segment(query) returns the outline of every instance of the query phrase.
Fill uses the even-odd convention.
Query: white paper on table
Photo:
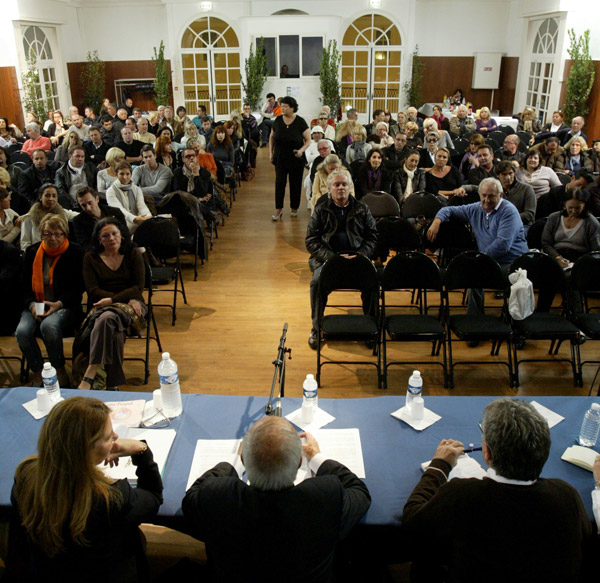
[[[146,402],[142,399],[126,401],[107,402],[105,403],[111,410],[110,416],[113,423],[113,425],[119,424],[132,428],[136,428],[140,426]]]
[[[38,420],[48,415],[50,410],[46,411],[39,411],[37,404],[37,397],[32,400],[22,405],[36,420]],[[61,396],[57,402],[63,401],[65,399]]]
[[[140,440],[145,440],[152,451],[154,460],[158,464],[159,471],[162,476],[171,447],[177,432],[173,429],[156,429],[128,428],[125,435],[118,433],[121,438],[125,437]],[[100,466],[106,475],[113,479],[127,479],[134,484],[137,481],[136,468],[133,464],[130,456],[119,458],[119,465],[111,468],[108,466]]]
[[[327,459],[332,459],[348,467],[358,478],[366,478],[359,429],[357,428],[350,428],[348,429],[328,429],[320,430],[313,434],[319,445],[320,451]],[[296,484],[311,476],[311,473],[304,457],[298,472],[295,483]]]
[[[220,462],[227,462],[234,466],[237,458],[239,446],[241,441],[240,439],[219,440],[202,439],[197,441],[196,447],[190,470],[186,491],[192,486],[196,479],[212,468]]]
[[[535,401],[531,401],[531,403],[534,407],[546,420],[550,429],[552,428],[563,420],[564,420],[564,417],[556,413],[544,406]]]
[[[302,408],[300,408],[285,416],[290,422],[304,430],[313,433],[336,419],[334,417],[325,411],[317,407],[314,413],[313,423],[305,423],[302,418]]]
[[[426,408],[424,410],[424,415],[422,419],[416,420],[411,417],[409,409],[405,406],[391,413],[391,416],[403,421],[420,432],[441,419],[441,416]]]
[[[448,481],[454,478],[474,478],[481,479],[487,475],[487,473],[481,465],[473,458],[466,454],[464,454],[458,457],[456,466],[451,471],[448,477]],[[431,460],[421,464],[422,472],[427,469],[431,462]]]

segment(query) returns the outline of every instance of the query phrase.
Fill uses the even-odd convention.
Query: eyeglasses
[[[320,117],[319,120],[327,120],[327,118],[325,117]]]
[[[195,158],[195,155],[184,155],[183,158],[186,159],[190,159]]]
[[[140,427],[147,428],[153,428],[158,429],[167,427],[171,425],[169,418],[165,416],[162,410],[158,409],[154,414],[147,418],[140,421]]]
[[[57,239],[64,238],[65,234],[62,232],[51,232],[46,231],[42,232],[42,237],[48,239],[52,238]]]
[[[440,140],[434,139],[427,139],[426,142],[429,143],[436,143]]]

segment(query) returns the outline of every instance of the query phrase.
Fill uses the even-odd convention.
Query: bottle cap
[[[170,354],[169,352],[165,352],[163,353],[162,354],[162,360],[166,360],[170,359]]]
[[[314,379],[314,375],[312,374],[307,374],[306,376],[306,380],[313,381]]]
[[[45,364],[44,362],[43,368],[46,370],[48,370],[52,367],[51,363],[47,362]]]
[[[413,374],[413,376],[421,377],[420,376],[420,371],[418,370],[414,370],[412,374]]]
[[[591,406],[592,409],[595,410],[600,410],[600,403],[593,403]]]

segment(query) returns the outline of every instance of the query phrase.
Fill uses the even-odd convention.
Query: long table
[[[389,415],[403,405],[404,397],[382,397],[351,399],[333,399],[319,398],[319,406],[337,419],[325,428],[359,428],[362,445],[367,484],[372,496],[372,505],[362,522],[366,526],[394,527],[400,524],[399,517],[409,494],[421,476],[420,463],[430,459],[439,441],[445,438],[455,438],[467,443],[480,443],[481,435],[478,425],[485,407],[495,397],[428,397],[425,391],[425,406],[442,416],[441,420],[421,433]],[[252,424],[264,415],[266,397],[221,396],[201,394],[184,394],[182,415],[171,422],[177,433],[163,475],[165,500],[155,521],[177,529],[181,524],[181,506],[197,439],[240,439]],[[7,514],[14,472],[19,461],[36,452],[36,442],[43,420],[35,420],[21,405],[35,397],[36,388],[14,388],[0,391],[0,514]],[[552,448],[542,476],[563,478],[578,490],[592,521],[591,496],[593,481],[591,473],[559,459],[566,447],[575,443],[584,413],[599,398],[577,397],[538,397],[524,399],[535,400],[566,418],[551,430]],[[76,395],[96,397],[104,401],[150,399],[152,393],[61,390],[64,397]],[[288,414],[300,406],[301,398],[284,398],[283,413]],[[484,465],[479,451],[471,455]]]

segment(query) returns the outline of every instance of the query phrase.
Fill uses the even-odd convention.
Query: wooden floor
[[[176,325],[172,328],[167,308],[157,308],[156,312],[163,347],[178,362],[182,391],[218,394],[267,395],[271,385],[276,354],[284,323],[288,324],[287,342],[292,358],[287,361],[286,396],[300,396],[305,375],[316,370],[316,353],[308,347],[307,341],[311,326],[308,289],[311,276],[304,241],[309,214],[304,199],[298,218],[291,218],[287,199],[283,222],[271,222],[274,203],[274,170],[268,162],[266,147],[259,150],[256,176],[251,183],[243,182],[225,226],[221,227],[208,261],[200,268],[198,281],[194,282],[191,256],[183,256],[188,305],[180,302]],[[520,366],[521,386],[517,391],[509,388],[506,366],[460,366],[455,373],[455,388],[451,391],[443,388],[441,366],[398,366],[390,369],[387,395],[404,395],[412,368],[420,368],[424,376],[424,395],[586,395],[597,368],[590,364],[584,371],[584,389],[574,389],[569,364],[559,363],[527,363]],[[322,372],[322,397],[348,398],[377,396],[385,393],[377,386],[375,367],[355,365],[329,365]],[[153,344],[149,385],[142,385],[142,365],[126,362],[129,383],[121,390],[150,391],[158,387],[156,369],[160,356]],[[344,344],[325,348],[324,355],[334,359],[367,360],[372,357],[365,346]],[[426,344],[403,345],[401,349],[394,343],[388,352],[396,359],[426,360]],[[489,359],[489,343],[473,350],[455,342],[454,359]],[[4,385],[17,383],[14,364],[0,361],[0,380]],[[520,357],[544,356],[549,343],[529,343]],[[597,343],[589,342],[582,347],[582,357],[597,357]],[[141,353],[143,343],[131,340],[126,347],[126,354]],[[8,338],[0,344],[4,352],[17,352],[16,343]],[[155,303],[165,299],[170,294],[155,294]],[[563,346],[560,353],[565,357],[569,347]]]

